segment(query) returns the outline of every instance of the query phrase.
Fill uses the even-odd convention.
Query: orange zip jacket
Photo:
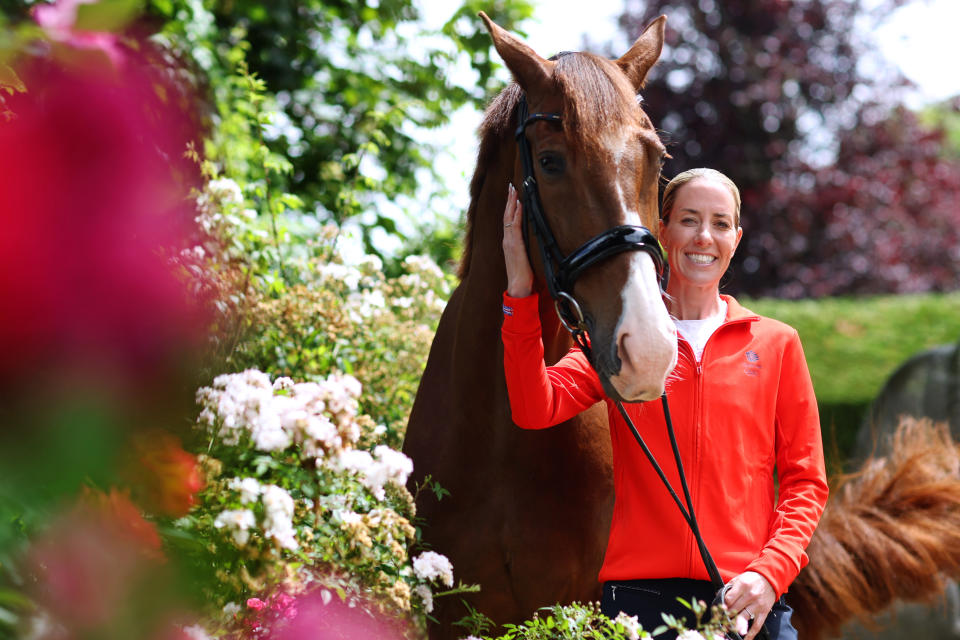
[[[781,596],[808,561],[805,550],[822,513],[828,494],[818,412],[812,384],[797,332],[786,324],[751,313],[730,296],[722,296],[728,306],[725,322],[710,336],[698,365],[689,344],[680,337],[678,363],[667,384],[667,395],[679,449],[702,535],[725,581],[749,569],[761,573]],[[598,378],[580,349],[573,349],[552,367],[545,367],[536,295],[514,299],[505,294],[502,332],[506,379],[514,423],[526,429],[546,428],[569,419],[599,401],[606,401],[612,443],[616,498],[606,554],[599,575],[599,581],[678,577],[709,580],[692,533],[615,407],[602,390]],[[627,411],[681,499],[683,495],[660,401],[625,404]]]

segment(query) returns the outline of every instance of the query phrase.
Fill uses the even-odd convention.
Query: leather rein
[[[560,249],[545,217],[534,172],[532,150],[526,135],[526,128],[535,122],[542,121],[562,125],[562,117],[559,113],[541,112],[529,114],[526,96],[522,94],[517,109],[517,127],[515,135],[520,151],[523,167],[522,197],[524,238],[528,241],[528,227],[533,226],[542,260],[548,290],[555,303],[555,308],[561,322],[593,366],[593,360],[585,317],[573,294],[574,283],[586,269],[610,257],[626,251],[644,251],[652,258],[660,281],[668,268],[662,248],[655,236],[644,226],[622,225],[611,228],[590,239],[566,257]],[[666,393],[660,396],[667,428],[684,495],[686,507],[677,494],[620,401],[614,402],[631,432],[673,499],[694,535],[704,564],[720,600],[724,591],[724,582],[699,530],[672,423]],[[740,635],[732,631],[727,636],[732,640],[740,640]],[[769,637],[764,627],[758,636],[762,640]]]

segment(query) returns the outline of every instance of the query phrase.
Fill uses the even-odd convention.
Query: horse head
[[[612,229],[628,226],[658,231],[658,181],[665,150],[648,115],[642,109],[638,93],[662,49],[665,19],[663,15],[650,24],[625,55],[614,61],[587,53],[570,53],[548,61],[481,13],[495,46],[517,83],[516,98],[522,93],[530,113],[537,114],[520,133],[526,137],[544,218],[562,256],[569,256],[591,239],[599,239]],[[654,257],[647,251],[613,250],[578,274],[570,292],[590,341],[591,360],[609,397],[627,401],[646,401],[660,396],[677,357],[676,333],[662,299]],[[528,248],[543,291],[545,270],[550,271],[549,259]],[[519,186],[524,178],[519,154],[513,181]]]

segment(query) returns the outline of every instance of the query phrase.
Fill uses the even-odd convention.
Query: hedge
[[[960,339],[960,291],[947,294],[906,295],[790,301],[773,299],[743,299],[742,304],[757,313],[780,320],[796,328],[802,340],[818,400],[828,459],[835,468],[851,455],[857,431],[866,411],[888,377],[911,355],[934,346],[954,342]]]

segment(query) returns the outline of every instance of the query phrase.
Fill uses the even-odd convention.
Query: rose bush
[[[353,376],[332,373],[320,382],[295,382],[286,376],[272,380],[265,373],[253,369],[235,374],[223,374],[198,392],[199,414],[196,430],[206,444],[202,464],[208,470],[207,485],[198,496],[198,507],[175,523],[180,530],[204,542],[206,560],[215,564],[218,579],[208,588],[209,615],[217,622],[209,633],[238,634],[237,625],[253,634],[269,634],[296,619],[300,597],[316,604],[314,593],[329,594],[342,602],[359,603],[365,611],[403,627],[405,634],[421,633],[437,592],[455,593],[452,567],[446,557],[431,551],[418,552],[414,499],[405,486],[413,464],[402,454],[380,443],[370,450],[359,447],[363,441],[375,441],[384,429],[358,410],[362,387]]]

